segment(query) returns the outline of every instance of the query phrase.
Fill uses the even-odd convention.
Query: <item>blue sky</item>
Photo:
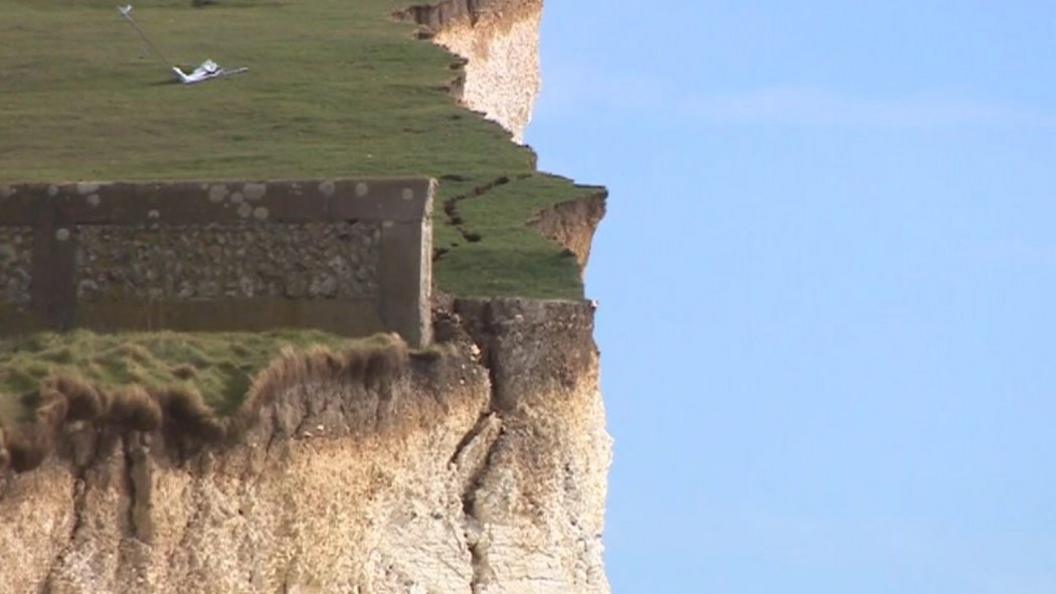
[[[543,37],[544,89],[528,138],[546,169],[610,187],[609,213],[596,239],[587,292],[601,303],[598,326],[610,430],[616,440],[606,536],[608,570],[616,593],[813,594],[1056,594],[1056,196],[1056,2],[898,1],[880,3],[684,1],[626,6],[597,0],[547,3]]]

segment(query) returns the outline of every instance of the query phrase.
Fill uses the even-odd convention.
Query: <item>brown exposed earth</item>
[[[56,452],[32,472],[3,473],[0,488],[0,591],[103,592],[133,591],[176,592],[340,591],[347,592],[605,592],[608,587],[601,564],[601,535],[610,442],[604,428],[590,303],[499,300],[454,302],[454,311],[438,312],[437,332],[445,341],[429,352],[410,354],[397,341],[380,340],[357,355],[321,352],[281,358],[254,384],[254,398],[232,417],[219,419],[157,399],[160,408],[129,421],[87,397],[65,394],[65,414],[43,414]]]

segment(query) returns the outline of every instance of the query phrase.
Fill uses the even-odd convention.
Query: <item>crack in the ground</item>
[[[459,204],[465,200],[477,198],[485,195],[496,188],[510,183],[514,181],[519,181],[533,176],[529,173],[523,173],[512,177],[508,176],[500,176],[484,184],[474,187],[467,192],[451,197],[444,201],[443,210],[446,216],[446,224],[456,229],[461,235],[465,241],[472,243],[479,242],[483,237],[480,233],[469,228],[461,214]],[[440,258],[451,250],[444,248],[440,248],[434,251],[434,260]],[[455,179],[462,182],[466,179],[459,176],[444,176],[440,179]]]
[[[500,186],[510,183],[511,179],[507,176],[500,176],[482,185],[474,187],[468,192],[449,198],[444,201],[443,209],[447,219],[447,224],[456,228],[466,240],[472,242],[480,240],[480,236],[468,230],[459,210],[459,203],[465,200],[483,195]],[[475,236],[475,240],[470,238]]]

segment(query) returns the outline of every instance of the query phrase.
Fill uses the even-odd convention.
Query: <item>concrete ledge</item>
[[[255,182],[103,183],[0,185],[0,309],[0,335],[21,333],[42,327],[57,330],[85,327],[94,329],[255,330],[284,327],[313,327],[348,335],[362,335],[385,329],[400,333],[412,346],[430,343],[431,212],[436,183],[430,179],[341,179]]]

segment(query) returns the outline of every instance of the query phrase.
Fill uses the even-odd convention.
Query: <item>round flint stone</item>
[[[70,233],[69,229],[63,228],[59,228],[55,234],[55,238],[59,241],[65,242],[65,241],[69,240],[71,234]]]
[[[403,188],[401,195],[403,199],[408,201],[414,199],[414,191],[410,188]]]
[[[363,182],[358,182],[355,186],[355,193],[357,197],[364,197],[369,193],[369,188],[367,184]]]
[[[78,182],[77,185],[77,190],[78,194],[83,195],[93,194],[99,189],[100,185],[99,183],[87,182]]]
[[[226,185],[221,184],[210,186],[208,194],[210,202],[221,202],[226,198],[228,191]]]
[[[334,194],[335,188],[334,182],[330,181],[325,181],[319,184],[319,191],[323,194],[328,197],[332,196]]]
[[[250,201],[254,201],[259,200],[264,197],[267,191],[267,186],[262,183],[246,183],[243,188],[243,193],[246,199]]]

